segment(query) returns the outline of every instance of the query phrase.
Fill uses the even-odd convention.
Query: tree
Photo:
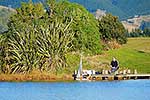
[[[7,33],[2,33],[4,34],[0,34],[0,72],[5,73],[9,73],[11,69],[10,70],[10,65],[11,61],[9,56],[9,52],[8,39],[7,37],[9,37],[9,34]]]
[[[73,23],[71,25],[72,29],[73,29],[75,34],[75,38],[72,43],[73,45],[73,50],[79,50],[84,52],[88,52],[87,51],[91,53],[96,54],[100,53],[101,50],[100,39],[98,28],[98,24],[94,16],[87,11],[84,7],[80,5],[75,3],[71,3],[65,0],[60,0],[60,1],[55,3],[55,7],[51,7],[49,8],[53,8],[53,17],[51,18],[55,18],[56,16],[64,20],[64,21],[69,20],[73,18]],[[49,1],[49,2],[51,6],[50,0]],[[52,2],[53,4],[53,1]]]
[[[5,63],[5,60],[4,59],[6,56],[4,52],[5,50],[5,39],[3,35],[4,34],[0,34],[0,73],[2,71],[4,63]]]
[[[48,5],[47,10],[47,12],[50,17],[53,16],[54,12],[55,14],[54,10],[55,10],[57,6],[55,5],[57,4],[56,0],[46,0],[46,4]]]
[[[145,35],[150,37],[150,28],[146,28],[143,30],[143,34],[145,34]]]
[[[112,14],[106,14],[108,15],[104,16],[99,20],[98,19],[99,25],[99,30],[101,37],[102,40],[107,43],[107,42],[115,40],[116,41],[120,44],[123,44],[127,42],[126,35],[125,36],[126,31],[124,27],[120,21],[119,21],[118,17],[114,16],[110,15]]]
[[[40,27],[38,31],[38,33],[39,33],[36,41],[39,46],[38,49],[39,49],[38,51],[44,62],[41,67],[41,68],[43,67],[49,70],[57,71],[58,70],[64,68],[62,67],[66,67],[66,56],[67,52],[73,47],[69,44],[74,40],[74,33],[70,26],[71,25],[73,20],[68,20],[65,22],[63,22],[63,20],[57,18],[57,17],[51,22],[52,21],[48,21],[45,25]]]
[[[73,19],[68,20],[64,21],[64,20],[56,16],[54,17],[56,18],[52,18],[45,12],[44,11],[44,7],[40,4],[34,4],[31,2],[26,4],[24,3],[21,8],[17,9],[17,14],[12,15],[11,19],[10,17],[9,29],[7,33],[8,35],[9,33],[9,37],[5,37],[7,38],[7,50],[9,55],[7,56],[9,57],[11,62],[10,63],[6,62],[9,66],[10,70],[9,73],[29,73],[34,69],[40,69],[41,71],[45,70],[46,71],[56,71],[64,67],[66,67],[66,60],[65,55],[69,50],[72,46],[72,42],[74,38],[74,33],[71,27],[72,22],[73,24]]]
[[[44,9],[43,5],[40,3],[35,4],[30,1],[29,3],[22,3],[22,7],[17,9],[17,13],[11,16],[10,21],[8,25],[9,27],[6,38],[6,45],[2,51],[4,52],[2,57],[10,58],[7,60],[2,60],[6,66],[8,64],[8,73],[29,73],[35,69],[39,69],[41,71],[52,71],[56,72],[61,69],[67,66],[66,59],[66,54],[70,51],[74,51],[78,50],[85,51],[89,51],[96,54],[99,53],[100,49],[99,34],[97,26],[98,25],[93,15],[92,15],[83,7],[77,4],[73,4],[67,1],[60,1],[60,2],[53,0],[52,4],[50,4],[50,13]]]
[[[129,37],[140,37],[144,36],[143,32],[141,31],[143,30],[137,29],[133,30],[133,31],[129,33]]]

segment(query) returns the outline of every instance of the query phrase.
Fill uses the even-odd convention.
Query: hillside
[[[150,14],[150,0],[70,0],[68,1],[79,3],[85,6],[90,12],[94,13],[97,9],[101,9],[105,10],[109,13],[112,13],[113,15],[120,16],[118,17],[122,20],[126,19],[130,17],[133,17],[135,15],[146,15]],[[14,8],[19,7],[21,3],[22,2],[26,2],[30,0],[1,0],[0,3],[0,5],[6,6],[10,6]],[[34,2],[42,2],[42,3],[46,1],[44,0],[31,0]]]
[[[150,4],[150,0],[85,0],[87,1],[83,0],[71,0],[71,1],[80,3],[81,4],[85,6],[88,10],[92,12],[99,8],[101,9],[105,9],[108,12],[113,14],[114,15],[120,16],[118,17],[123,20],[135,15],[145,15],[150,14],[150,7],[149,9]]]
[[[14,9],[2,6],[0,6],[0,33],[1,33],[7,30],[8,27],[7,26],[8,19],[10,15],[14,12],[16,11]]]
[[[150,0],[115,0],[115,4],[113,5],[115,5],[119,8],[124,12],[127,14],[129,15],[127,16],[133,16],[133,13],[135,15],[139,15],[144,14],[142,15],[149,14],[150,13],[150,9],[149,8],[150,4]],[[113,2],[114,0],[111,1]]]
[[[128,31],[129,32],[133,32],[131,31],[139,28],[143,30],[146,28],[149,28],[150,26],[150,15],[146,15],[144,16],[139,16],[128,19],[126,21],[122,21],[122,23],[124,26]]]
[[[22,2],[28,2],[30,0],[0,0],[0,5],[7,6],[8,7],[9,6],[13,8],[17,8],[20,7]],[[31,0],[34,2],[43,2],[47,0],[45,0]]]
[[[87,1],[83,0],[69,0],[72,2],[76,2],[85,6],[90,12],[94,13],[97,9],[101,9],[106,10],[107,14],[108,12],[113,14],[114,15],[119,16],[119,18],[122,18],[127,17],[126,13],[125,13],[120,9],[116,6],[112,4],[109,0],[85,0]]]
[[[116,57],[118,60],[120,64],[120,69],[126,69],[128,68],[132,70],[137,69],[138,73],[150,73],[150,61],[149,63],[150,55],[150,38],[129,38],[128,41],[128,43],[124,45],[119,49],[110,50],[108,51],[104,51],[102,55],[93,56],[93,57],[90,56],[84,57],[83,62],[84,60],[83,68],[86,69],[90,69],[92,68],[97,70],[104,69],[109,69],[109,65],[112,58],[112,57]],[[89,67],[90,66],[92,67]]]

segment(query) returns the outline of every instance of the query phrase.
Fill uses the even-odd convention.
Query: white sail
[[[82,73],[82,56],[81,54],[80,61],[79,68],[78,69],[77,76],[78,78],[81,77]]]

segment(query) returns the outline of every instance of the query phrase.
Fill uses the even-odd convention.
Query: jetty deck
[[[89,77],[89,80],[124,80],[137,79],[150,79],[150,74],[127,74],[123,75],[125,74],[117,75],[110,75],[112,74],[105,75],[99,74],[101,75],[93,75]]]

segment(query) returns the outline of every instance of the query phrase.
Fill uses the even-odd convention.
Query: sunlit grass
[[[108,67],[111,61],[112,57],[116,57],[118,60],[120,64],[120,68],[123,69],[130,69],[132,70],[137,69],[138,73],[150,73],[150,38],[129,38],[128,41],[128,43],[124,45],[119,49],[112,50],[106,51],[104,51],[102,55],[98,55],[93,57],[84,57],[87,58],[83,60],[85,60],[90,63],[89,64],[89,65],[86,65],[89,66],[90,65],[91,67],[92,68],[96,68],[94,69],[101,68],[105,69],[105,67],[109,68]],[[103,66],[103,64],[105,64],[108,66]],[[86,68],[86,66],[85,66],[83,66],[84,68],[85,70]],[[94,65],[98,64],[97,65],[97,66]],[[82,64],[84,65],[86,64]]]

